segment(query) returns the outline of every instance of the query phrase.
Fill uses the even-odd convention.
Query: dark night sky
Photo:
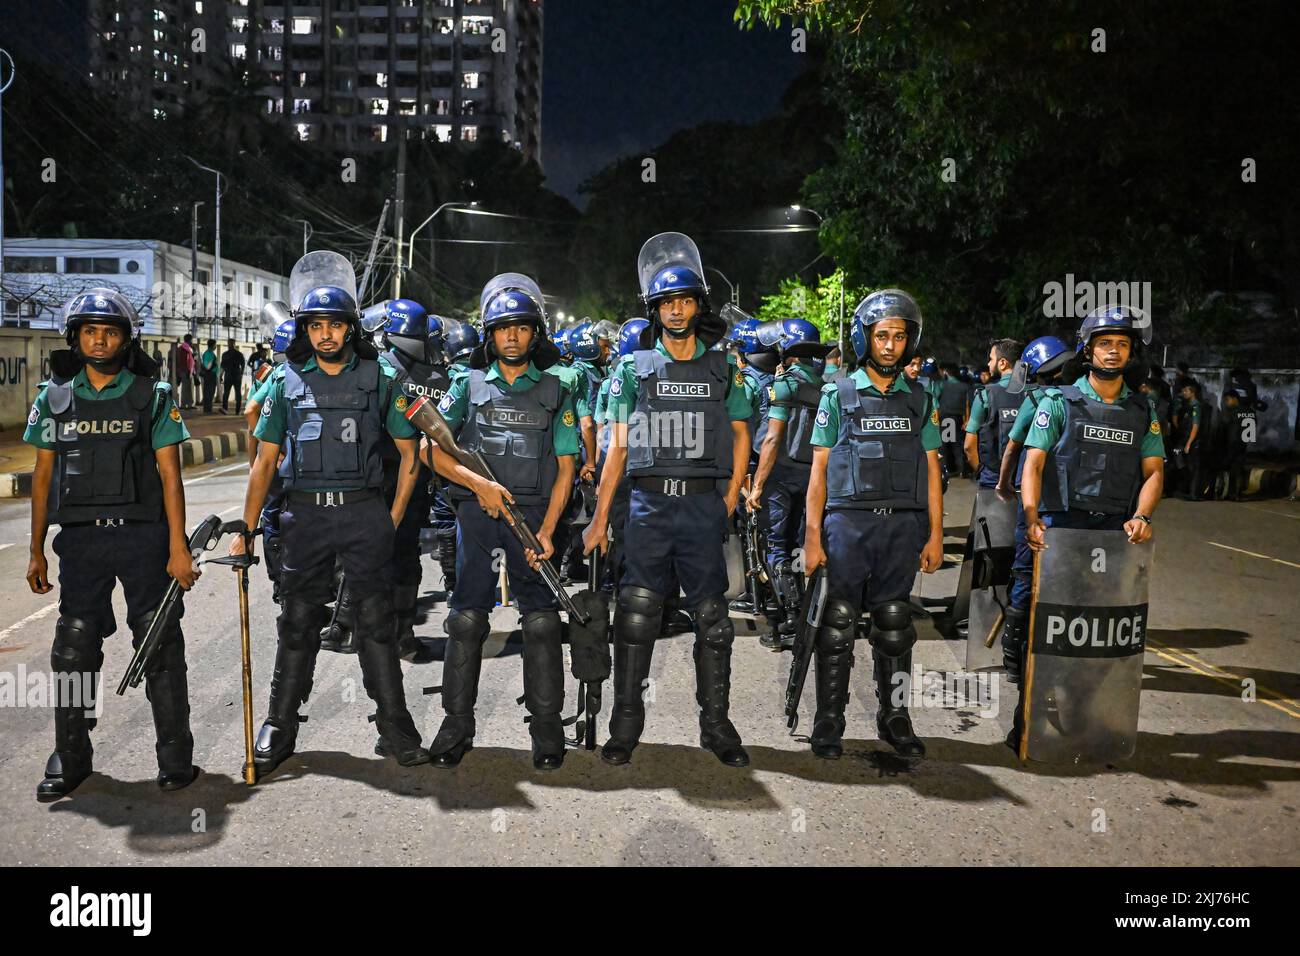
[[[754,121],[774,111],[788,85],[809,65],[810,55],[791,52],[789,31],[778,34],[759,28],[745,32],[731,19],[736,6],[732,0],[544,0],[542,159],[548,187],[576,202],[580,183],[616,158],[633,153],[647,153],[675,132],[709,120]]]
[[[743,32],[733,20],[734,0],[544,0],[542,159],[548,187],[577,203],[580,183],[616,158],[633,153],[646,154],[677,131],[711,120],[754,121],[773,112],[791,81],[809,65],[810,55],[791,52],[789,30],[777,34],[761,28]],[[0,0],[0,42],[65,71],[84,60],[84,0]]]

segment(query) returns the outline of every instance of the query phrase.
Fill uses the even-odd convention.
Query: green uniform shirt
[[[626,423],[636,406],[640,381],[636,374],[634,354],[621,358],[611,375],[609,397],[606,418]],[[745,378],[736,366],[734,357],[729,355],[727,360],[732,372],[728,379],[725,401],[729,418],[733,421],[747,421],[755,413],[746,389]],[[697,338],[694,359],[700,358],[707,350]],[[671,361],[675,361],[659,340],[654,348]]]
[[[811,444],[823,447],[834,447],[838,441],[840,429],[840,410],[837,385],[828,383],[822,389],[821,400],[817,414]],[[942,445],[937,407],[931,399],[927,397],[928,413],[921,432],[922,447],[927,451],[937,451]],[[850,380],[858,388],[882,397],[883,393],[872,383],[866,371],[859,367],[850,376]],[[911,388],[901,374],[894,378],[888,392],[910,392]]]
[[[972,401],[970,415],[965,430],[968,434],[976,434],[984,423],[984,419],[987,414],[986,392],[981,388],[976,394]],[[1010,371],[1001,377],[996,384],[1005,388],[1009,383],[1012,377]]]
[[[546,370],[560,379],[571,402],[575,413],[578,419],[592,417],[592,412],[588,398],[588,381],[585,372],[575,364],[569,366],[558,364],[552,366]]]
[[[750,408],[750,418],[759,412],[762,397],[760,388],[756,381],[750,376],[742,376],[742,381],[746,399]]]
[[[561,401],[552,430],[554,454],[558,457],[578,455],[580,444],[572,394],[566,386],[561,388]],[[465,374],[453,379],[438,408],[453,432],[458,433],[464,422],[469,406],[469,375]],[[562,383],[566,380],[559,374],[561,367],[553,366],[543,372],[530,362],[521,375],[512,383],[507,382],[500,372],[498,363],[494,361],[485,374],[485,381],[497,381],[506,391],[519,392],[534,387],[545,374],[555,375]]]
[[[603,425],[607,417],[608,403],[611,377],[607,377],[602,382],[599,389],[597,399],[597,404],[593,414],[593,420],[598,426]]]
[[[179,410],[174,403],[169,382],[155,382],[151,434],[152,446],[154,450],[180,443],[190,437]],[[56,446],[52,439],[54,432],[54,420],[49,411],[46,393],[49,382],[43,382],[34,402],[23,437],[24,441],[40,449],[54,450]],[[92,401],[117,399],[122,396],[135,380],[135,374],[123,369],[98,393],[89,382],[85,370],[81,369],[73,379],[73,394],[76,399]]]
[[[809,384],[823,384],[811,362],[798,362],[789,372],[776,378],[769,390],[770,399],[768,415],[769,420],[788,422],[792,408],[788,405],[779,405],[776,403],[793,403],[797,390],[797,380]]]
[[[287,406],[284,400],[284,371],[269,377],[267,381],[269,385],[263,398],[261,415],[253,433],[258,440],[277,445],[283,445],[288,423]],[[394,370],[387,363],[379,362],[380,380],[379,385],[381,396],[387,391],[388,405],[384,418],[386,430],[394,439],[413,439],[419,434],[404,416],[406,400],[400,388],[396,387]],[[314,373],[321,375],[314,355],[301,367],[304,377]],[[347,371],[355,368],[359,360],[354,353],[345,367]],[[402,407],[398,407],[399,399]]]
[[[1062,434],[1066,419],[1065,400],[1057,388],[1048,388],[1040,401],[1025,443],[1027,447],[1049,451],[1056,446]],[[1143,458],[1153,457],[1164,458],[1164,446],[1159,422],[1154,408],[1148,405],[1149,417],[1149,427],[1142,439],[1140,453]],[[1087,376],[1082,376],[1074,384],[1089,398],[1101,402],[1100,397],[1090,383]],[[1122,402],[1131,392],[1127,385],[1122,385],[1118,401]]]
[[[275,365],[271,372],[262,382],[258,384],[253,392],[250,396],[250,402],[260,404],[264,403],[267,395],[273,382],[283,379],[285,363],[280,363]]]
[[[1018,411],[1016,419],[1009,434],[1009,440],[1024,444],[1032,426],[1034,412],[1036,408],[1036,400],[1027,394]],[[1041,398],[1041,394],[1037,397]]]

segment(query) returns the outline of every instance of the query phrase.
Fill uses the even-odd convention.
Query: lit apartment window
[[[454,21],[446,18],[440,18],[437,22],[437,29],[439,34],[444,35],[451,35],[454,31]]]
[[[461,128],[461,137],[462,141],[473,142],[477,141],[477,127],[471,126],[466,126]]]
[[[480,74],[476,72],[463,73],[463,88],[468,89],[479,89]]]
[[[462,18],[463,30],[464,33],[474,35],[482,35],[487,34],[490,30],[492,21],[492,17],[474,16],[467,16]]]
[[[269,32],[273,34],[281,34],[284,32],[284,28],[282,20],[274,18],[270,20]]]
[[[387,115],[388,111],[388,99],[371,98],[370,103],[370,113],[373,115]]]
[[[439,99],[436,103],[436,115],[450,115],[450,101],[445,99]]]
[[[439,142],[450,142],[452,129],[451,125],[435,125],[434,130],[435,134]]]
[[[266,102],[267,110],[267,114],[273,114],[282,113],[283,109],[283,100],[276,98],[268,98]]]
[[[310,136],[310,124],[297,124],[295,128],[299,138],[302,141],[307,141]]]
[[[380,88],[387,88],[388,84],[388,73],[376,73],[376,85]]]
[[[307,72],[299,72],[297,75],[297,86],[302,87],[307,86]]]
[[[204,13],[202,0],[195,0],[195,13],[201,15]]]
[[[372,137],[376,142],[387,142],[388,127],[385,125],[377,125],[372,127]]]
[[[298,35],[307,35],[313,33],[313,22],[311,18],[295,17],[292,23],[292,33]]]
[[[166,15],[163,11],[155,9],[153,12],[153,19],[156,21],[166,21]]]
[[[401,100],[399,106],[399,114],[413,116],[417,114],[417,106],[415,100]]]
[[[246,17],[235,17],[230,20],[231,29],[237,32],[246,32],[248,27],[249,19]]]
[[[246,45],[242,43],[231,44],[231,54],[234,59],[246,59]]]
[[[307,112],[311,111],[311,99],[294,99],[293,104],[293,113],[295,114]]]

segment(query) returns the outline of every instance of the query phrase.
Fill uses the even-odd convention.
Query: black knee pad
[[[561,644],[561,622],[557,611],[533,611],[523,616],[521,623],[521,629],[526,640],[533,640],[553,645],[557,647]]]
[[[55,635],[51,650],[51,667],[54,672],[67,673],[79,671],[98,670],[102,663],[102,640],[97,627],[91,622],[84,619],[60,616],[55,627]]]
[[[359,638],[364,641],[379,644],[390,644],[395,638],[395,621],[392,597],[387,591],[368,595],[359,599],[354,599],[354,628]]]
[[[696,632],[700,640],[707,646],[721,649],[730,648],[734,640],[734,627],[729,617],[727,601],[722,595],[707,597],[700,602],[695,609]]]
[[[447,633],[452,641],[481,644],[490,632],[490,625],[488,613],[478,610],[465,610],[463,611],[453,611],[446,620],[445,627]]]
[[[839,599],[828,599],[823,610],[822,623],[818,629],[815,638],[817,650],[822,653],[836,655],[851,651],[856,637],[857,608],[849,602]]]
[[[886,657],[897,658],[910,651],[917,639],[917,634],[912,622],[911,610],[908,602],[899,600],[879,603],[871,608],[872,627],[869,640],[875,650]]]
[[[277,620],[279,638],[287,648],[294,650],[303,650],[319,645],[320,631],[328,621],[328,616],[322,606],[293,598],[286,598]]]
[[[620,589],[614,619],[615,636],[628,644],[652,645],[658,636],[661,625],[664,603],[664,596],[648,589],[634,586],[626,586]]]

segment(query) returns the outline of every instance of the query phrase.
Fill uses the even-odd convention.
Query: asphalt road
[[[896,765],[876,738],[869,649],[858,644],[844,760],[824,762],[786,732],[779,702],[790,658],[761,649],[752,626],[738,618],[731,712],[752,756],[749,769],[728,769],[698,747],[690,635],[659,642],[645,736],[630,767],[609,768],[595,754],[573,749],[558,772],[534,771],[518,697],[523,690],[512,609],[498,610],[481,683],[477,745],[455,772],[400,767],[373,754],[374,735],[355,657],[322,653],[297,755],[255,788],[244,785],[236,586],[227,568],[209,568],[188,599],[185,620],[196,758],[205,774],[189,789],[164,795],[154,784],[153,728],[142,686],[121,699],[111,693],[129,658],[129,635],[120,630],[106,645],[104,713],[94,734],[96,772],[70,799],[38,805],[33,794],[52,744],[52,711],[38,706],[0,706],[0,864],[676,864],[846,864],[1271,865],[1300,863],[1300,637],[1300,503],[1273,500],[1242,504],[1165,501],[1156,518],[1156,557],[1137,755],[1115,767],[1020,765],[1002,742],[1014,697],[911,708],[929,758],[912,771]],[[56,609],[53,596],[32,595],[24,582],[29,537],[27,501],[0,504],[0,675],[45,674]],[[241,510],[244,468],[228,464],[186,474],[191,523],[211,511],[230,519]],[[252,581],[255,717],[264,716],[275,634],[269,583],[258,566]],[[407,698],[427,741],[441,719],[438,698],[421,692],[440,681],[441,664],[405,665]],[[958,672],[965,644],[941,638],[932,620],[921,620],[917,658],[926,670]],[[947,500],[950,557],[958,554],[973,495],[969,483],[957,481]],[[919,598],[939,615],[956,588],[957,566],[951,563],[923,582]],[[440,637],[445,605],[438,604],[417,632]],[[435,565],[426,558],[425,590],[441,583]]]

